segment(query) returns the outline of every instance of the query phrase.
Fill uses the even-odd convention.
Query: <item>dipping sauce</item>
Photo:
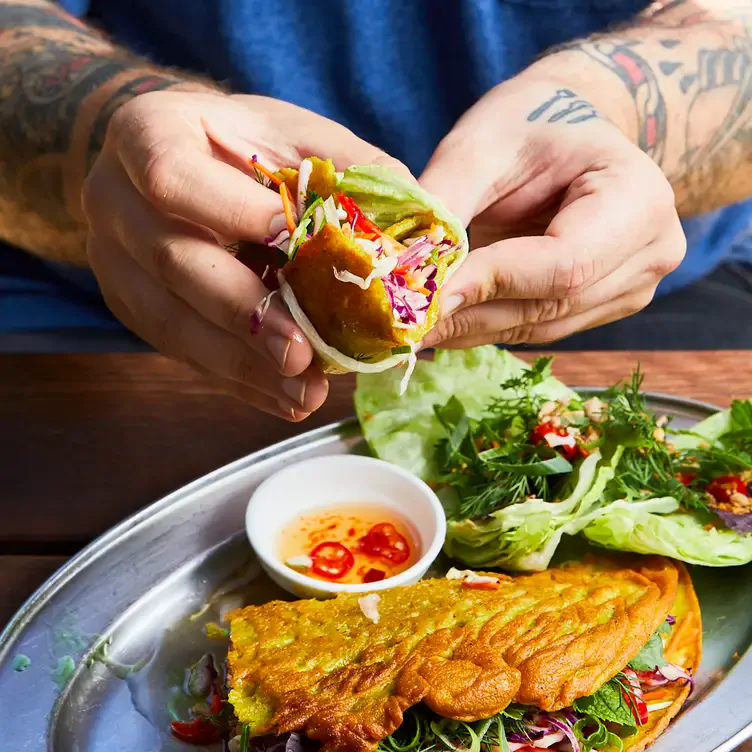
[[[355,504],[338,504],[314,510],[291,521],[282,531],[278,545],[278,555],[282,562],[303,574],[316,579],[347,584],[360,584],[379,581],[396,575],[408,569],[420,559],[421,553],[418,537],[409,522],[391,506],[376,503]]]

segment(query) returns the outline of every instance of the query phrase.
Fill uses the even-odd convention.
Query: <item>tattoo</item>
[[[540,119],[544,114],[548,115],[547,122],[552,123],[563,121],[570,124],[576,124],[600,117],[591,102],[580,98],[572,91],[568,89],[559,89],[552,97],[530,113],[527,118],[530,123]]]
[[[164,88],[186,81],[168,73],[156,72],[133,56],[114,47],[96,33],[48,3],[33,4],[0,0],[0,238],[50,258],[81,263],[85,257],[85,229],[77,207],[81,183],[103,143],[108,121],[118,107],[136,94]]]
[[[677,0],[648,9],[635,29],[566,45],[565,49],[579,51],[616,75],[625,87],[635,107],[638,145],[662,167],[674,186],[680,211],[689,214],[708,210],[752,195],[752,169],[750,135],[752,131],[752,1],[737,0],[733,6],[726,2],[710,9],[699,8],[688,0]]]
[[[638,146],[661,165],[666,143],[666,104],[656,76],[648,63],[635,52],[634,47],[639,43],[625,39],[615,39],[581,43],[578,48],[583,52],[616,74],[627,88],[636,107],[639,126]]]

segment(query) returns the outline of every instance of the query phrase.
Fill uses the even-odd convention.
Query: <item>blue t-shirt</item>
[[[275,0],[61,0],[66,9],[103,27],[117,42],[161,64],[186,68],[225,82],[238,91],[262,94],[294,102],[339,122],[407,164],[418,175],[435,148],[457,119],[492,86],[516,74],[548,47],[625,22],[647,6],[647,0],[307,0],[299,2]],[[0,330],[85,327],[114,328],[119,326],[104,308],[90,274],[39,262],[2,249],[0,268]],[[682,266],[662,283],[660,293],[675,290],[705,275],[728,257],[752,259],[752,203],[744,203],[684,223],[690,249]]]

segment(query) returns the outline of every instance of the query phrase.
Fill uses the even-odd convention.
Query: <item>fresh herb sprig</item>
[[[470,723],[444,718],[434,713],[423,705],[413,706],[405,715],[402,725],[390,736],[380,742],[379,747],[380,752],[453,752],[458,749],[467,752],[493,752],[509,750],[507,735],[514,733],[526,734],[523,716],[531,711],[529,707],[513,704],[501,712],[488,719]]]
[[[480,518],[494,511],[532,496],[546,500],[553,499],[563,486],[573,467],[568,461],[545,443],[534,445],[529,442],[529,433],[539,421],[538,412],[546,400],[532,389],[549,377],[552,358],[537,359],[531,368],[501,384],[504,396],[494,400],[481,420],[474,420],[469,417],[460,401],[453,396],[445,405],[433,408],[447,435],[437,446],[437,457],[441,473],[437,481],[454,489],[461,498],[456,511],[459,518]]]
[[[643,498],[674,497],[687,508],[707,509],[707,501],[703,491],[685,484],[678,478],[684,464],[681,456],[665,441],[666,427],[659,425],[658,418],[647,407],[641,389],[644,378],[638,367],[628,383],[615,386],[604,394],[604,399],[607,403],[607,418],[603,423],[604,453],[619,445],[625,448],[615,476],[606,487],[605,496],[608,501],[623,499],[637,500]]]

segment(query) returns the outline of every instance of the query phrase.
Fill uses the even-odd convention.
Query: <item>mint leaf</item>
[[[659,629],[650,639],[648,642],[632,660],[627,665],[637,671],[653,671],[667,664],[664,655],[664,649],[663,642],[660,636],[661,630]]]
[[[445,452],[447,460],[454,456],[470,432],[470,424],[467,414],[463,405],[456,397],[452,396],[444,406],[434,405],[434,413],[448,434],[446,441]]]
[[[603,721],[612,722],[625,726],[636,728],[637,725],[628,701],[623,692],[620,682],[615,678],[606,683],[596,692],[592,695],[576,699],[572,706],[576,712],[591,716]]]

